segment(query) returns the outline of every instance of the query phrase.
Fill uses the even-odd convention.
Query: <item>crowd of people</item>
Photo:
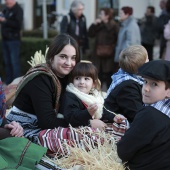
[[[141,21],[139,26],[133,16],[133,8],[128,6],[121,7],[120,14],[121,26],[113,20],[113,10],[109,8],[101,8],[99,16],[89,28],[89,30],[86,29],[86,20],[83,14],[84,4],[80,1],[75,0],[71,5],[70,13],[62,19],[61,23],[62,33],[56,36],[51,42],[46,57],[46,62],[42,63],[30,68],[27,73],[23,76],[17,87],[14,100],[8,114],[6,114],[6,105],[5,94],[0,80],[0,141],[10,137],[24,137],[34,143],[47,148],[49,152],[64,155],[68,153],[68,149],[63,147],[64,140],[71,144],[80,144],[79,147],[83,146],[82,139],[87,137],[73,131],[72,127],[79,129],[81,127],[87,127],[91,132],[104,131],[109,127],[113,135],[112,140],[116,141],[118,155],[121,159],[123,164],[131,170],[170,169],[170,164],[169,160],[170,154],[170,83],[170,62],[168,58],[156,60],[153,59],[153,49],[156,33],[157,22],[163,15],[167,16],[169,0],[166,2],[166,9],[157,19],[154,15],[154,8],[151,6],[147,7],[145,16]],[[88,41],[87,36],[91,37],[95,37],[95,46],[94,51],[89,60],[82,60],[88,46]],[[101,88],[104,81],[106,81],[108,86],[107,93],[103,93]],[[123,133],[121,136],[116,133],[123,123]],[[96,140],[96,136],[87,135],[92,143]],[[8,18],[6,18],[2,23],[7,25]],[[149,33],[147,37],[143,36],[145,32]],[[167,26],[166,29],[162,33],[168,33]],[[115,129],[114,124],[120,125]],[[149,36],[151,32],[155,36]]]
[[[141,44],[146,48],[150,61],[155,59],[154,56],[154,48],[156,40],[160,40],[160,54],[158,58],[168,60],[168,54],[169,52],[167,31],[169,27],[165,30],[164,28],[170,18],[169,12],[170,0],[161,0],[160,3],[161,13],[159,17],[155,15],[155,6],[148,6],[145,13],[143,18],[136,20],[133,14],[133,8],[129,6],[125,6],[120,9],[119,16],[120,20],[118,22],[114,20],[114,13],[113,9],[104,7],[99,10],[99,14],[95,21],[87,29],[86,22],[86,18],[83,12],[85,5],[80,1],[74,1],[71,5],[70,11],[68,15],[64,16],[61,22],[61,32],[70,34],[76,39],[79,44],[81,53],[81,59],[87,59],[93,62],[97,68],[99,72],[99,79],[101,80],[102,86],[105,84],[107,90],[111,82],[111,75],[119,70],[119,55],[122,50],[131,45],[137,45]],[[91,47],[89,44],[89,38],[93,38],[95,42]],[[90,48],[91,54],[86,53],[88,48]]]

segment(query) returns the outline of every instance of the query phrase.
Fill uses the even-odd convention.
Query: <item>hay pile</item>
[[[87,143],[84,139],[83,142],[86,147],[86,149],[80,148],[76,146],[72,147],[68,146],[70,145],[65,144],[70,150],[70,154],[59,159],[59,158],[56,157],[51,161],[60,167],[62,168],[69,169],[77,169],[76,166],[81,167],[85,170],[125,170],[125,169],[120,159],[117,154],[117,150],[115,142],[113,138],[110,134],[108,134],[103,131],[104,132],[95,132],[96,134],[94,135],[98,136],[95,146],[90,143]],[[83,129],[80,133],[86,133]],[[103,144],[103,140],[104,138],[104,142]]]

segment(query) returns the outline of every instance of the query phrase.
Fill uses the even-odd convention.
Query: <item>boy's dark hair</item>
[[[165,89],[166,91],[169,87],[170,89],[170,81],[165,81]]]

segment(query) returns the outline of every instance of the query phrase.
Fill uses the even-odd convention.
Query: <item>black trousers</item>
[[[0,140],[4,139],[8,137],[12,137],[10,133],[10,130],[9,129],[1,128],[0,129]]]
[[[142,43],[142,44],[146,49],[148,53],[148,55],[149,61],[153,60],[153,45]]]

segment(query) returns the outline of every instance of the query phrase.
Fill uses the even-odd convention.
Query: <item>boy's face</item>
[[[153,80],[155,79],[144,78],[144,83],[142,89],[142,94],[143,102],[146,104],[152,104],[161,100],[164,100],[166,98],[170,98],[170,89],[169,87],[166,91],[165,88],[165,82],[163,81]]]

